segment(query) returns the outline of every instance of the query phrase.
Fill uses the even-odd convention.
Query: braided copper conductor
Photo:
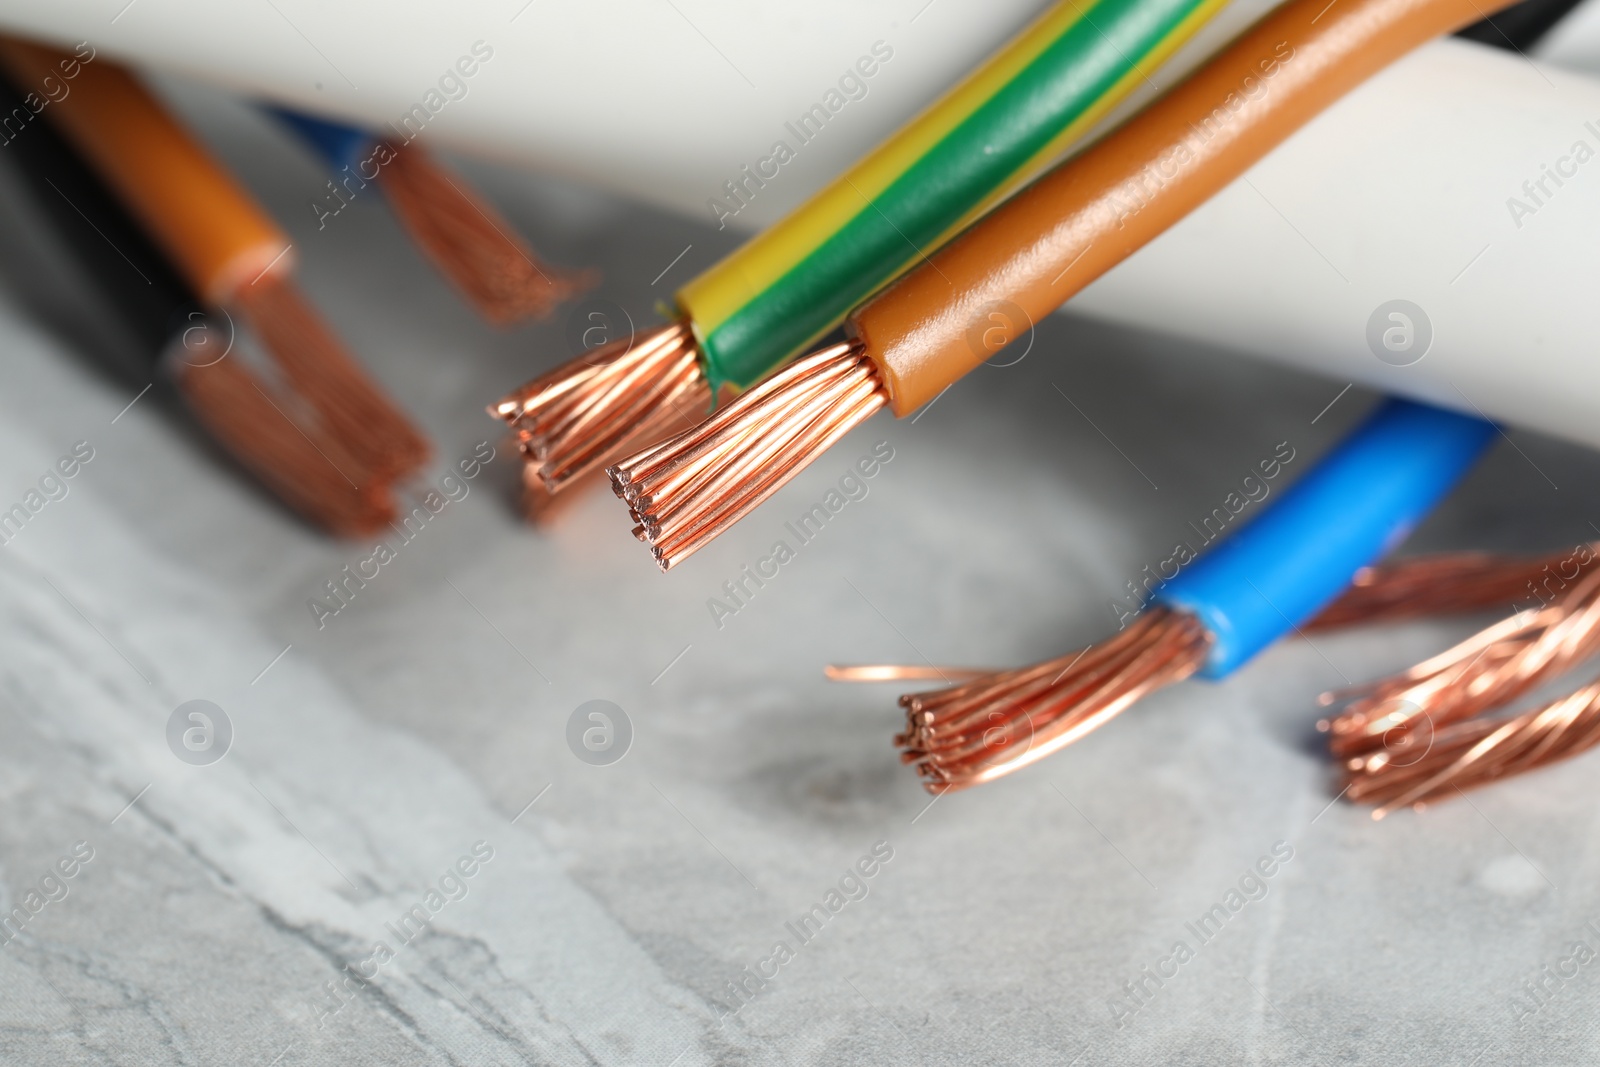
[[[1381,750],[1348,758],[1342,767],[1349,800],[1375,805],[1374,820],[1405,806],[1416,807],[1577,755],[1600,743],[1600,684],[1598,680],[1563,698],[1514,716],[1476,718],[1434,731],[1414,721],[1396,729],[1401,739]]]
[[[289,277],[270,273],[238,291],[233,302],[258,335],[289,386],[315,410],[328,433],[340,440],[346,450],[377,477],[396,480],[413,474],[427,463],[432,449],[426,437],[347,350]]]
[[[906,712],[906,731],[895,738],[903,762],[915,762],[927,790],[936,793],[978,785],[1016,771],[1082,738],[1149,693],[1192,675],[1204,662],[1211,639],[1199,620],[1190,615],[1158,607],[1147,611],[1112,639],[1075,653],[1026,668],[996,672],[950,688],[902,696],[899,702]]]
[[[415,145],[388,148],[391,154],[377,174],[387,199],[421,249],[492,324],[505,325],[526,317],[542,318],[561,302],[592,287],[599,278],[594,271],[564,272],[542,262],[499,211],[452,177],[451,172],[432,155]]]
[[[691,330],[681,321],[603,346],[519,387],[488,409],[511,425],[547,491],[554,493],[617,457],[629,447],[645,441],[658,441],[702,419],[710,408],[711,397]]]
[[[1318,725],[1330,735],[1330,751],[1342,762],[1349,780],[1351,798],[1381,805],[1375,815],[1538,766],[1580,751],[1593,743],[1588,730],[1595,710],[1587,689],[1538,710],[1502,719],[1488,716],[1600,653],[1600,570],[1577,581],[1552,605],[1523,611],[1482,630],[1448,650],[1400,674],[1349,690],[1322,695],[1324,705],[1349,698],[1346,708]],[[1406,749],[1407,759],[1396,757],[1396,748]]]
[[[885,664],[826,667],[827,679],[837,681],[953,680],[963,685],[900,697],[907,710],[907,732],[896,738],[904,761],[917,761],[929,790],[958,789],[1002,776],[1074,741],[1153,689],[1181,680],[1202,665],[1210,640],[1194,618],[1155,607],[1107,643],[1025,669],[982,672],[961,667]],[[1493,733],[1497,758],[1473,755],[1459,782],[1446,782],[1429,794],[1548,761],[1593,742],[1570,724],[1557,741],[1529,750],[1522,733],[1495,734],[1498,723],[1470,723],[1435,738],[1429,718],[1401,713],[1422,693],[1396,682],[1353,706],[1334,723],[1334,750],[1348,757],[1351,800],[1398,795]],[[1554,566],[1564,575],[1574,553],[1530,558],[1501,557],[1481,552],[1452,552],[1363,568],[1351,588],[1314,619],[1316,629],[1486,608],[1511,599]],[[1533,612],[1503,624],[1405,676],[1421,686],[1462,666],[1477,669],[1504,662],[1518,648],[1484,649],[1514,631],[1527,637]],[[1574,633],[1584,632],[1583,622],[1566,622],[1566,629],[1544,635],[1544,646],[1561,646],[1580,658],[1588,645],[1573,645]],[[1534,712],[1515,721],[1545,737],[1559,718]],[[1565,604],[1569,611],[1600,596],[1591,589]],[[1538,651],[1523,650],[1523,670],[1539,658]],[[1413,758],[1425,730],[1430,752]],[[1540,620],[1548,628],[1557,616],[1553,607]],[[1484,693],[1507,693],[1503,684]],[[1570,714],[1574,703],[1559,703]]]
[[[1555,597],[1600,553],[1599,544],[1535,557],[1504,556],[1483,552],[1450,552],[1422,555],[1362,568],[1344,593],[1303,627],[1306,631],[1327,630],[1355,624],[1469,612],[1508,606],[1544,589]],[[1565,573],[1571,563],[1572,574]]]
[[[635,535],[647,544],[663,572],[701,548],[778,490],[831,445],[888,402],[873,364],[848,342],[818,351],[793,363],[756,386],[698,426],[607,468],[615,493],[626,502],[636,523]]]
[[[294,405],[289,397],[277,396],[237,359],[222,359],[199,368],[179,361],[173,369],[174,383],[194,414],[231,455],[297,512],[332,533],[347,537],[368,536],[382,529],[395,518],[397,508],[391,486],[376,477],[333,436],[309,421],[296,422],[288,412]]]

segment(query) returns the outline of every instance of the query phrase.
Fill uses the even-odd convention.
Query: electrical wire
[[[224,449],[292,508],[332,533],[353,536],[371,533],[387,524],[398,511],[386,485],[354,486],[337,468],[357,469],[338,441],[290,417],[296,399],[255,375],[231,349],[232,331],[205,313],[189,286],[88,164],[48,123],[38,121],[9,140],[5,157],[15,162],[41,218],[119,324],[136,355],[138,383],[164,378],[173,384],[195,417]],[[0,76],[0,113],[10,114],[25,105],[22,92]]]
[[[1352,801],[1374,804],[1374,820],[1406,805],[1421,811],[1427,804],[1580,754],[1600,742],[1600,684],[1598,680],[1563,698],[1518,715],[1474,719],[1436,730],[1426,724],[1397,724],[1386,733],[1382,750],[1348,758],[1344,766],[1346,794]]]
[[[1595,743],[1600,706],[1593,683],[1562,699],[1519,714],[1505,714],[1507,706],[1591,660],[1600,650],[1600,570],[1593,566],[1600,545],[1584,545],[1541,568],[1540,606],[1519,611],[1398,675],[1321,696],[1324,706],[1344,702],[1343,710],[1318,724],[1330,737],[1330,752],[1340,761],[1350,799],[1375,804],[1375,819],[1401,807],[1421,805],[1577,754]],[[1554,594],[1545,604],[1541,590]]]
[[[599,281],[596,271],[562,272],[540,259],[509,221],[461,176],[415,142],[396,145],[357,128],[284,108],[270,107],[266,109],[318,153],[336,174],[328,184],[341,208],[346,194],[355,196],[370,182],[377,182],[407,233],[431,262],[488,321],[504,326],[527,317],[544,318],[564,301],[593,287]]]
[[[1444,552],[1388,561],[1360,570],[1346,593],[1304,626],[1308,633],[1360,623],[1393,622],[1411,618],[1466,613],[1515,604],[1545,590],[1554,598],[1575,575],[1551,574],[1572,561],[1572,549],[1535,557],[1508,556],[1476,551]]]
[[[625,447],[651,439],[657,410],[668,406],[699,421],[723,387],[745,389],[837,326],[851,308],[939,245],[1089,132],[1223,6],[1223,0],[1061,0],[965,80],[812,199],[677,292],[675,321],[582,357],[508,395],[488,410],[516,428],[548,489],[557,491],[584,472],[617,459]],[[749,169],[739,181],[751,196],[765,180]],[[592,373],[597,361],[614,366],[610,376]],[[664,345],[675,355],[666,363],[659,356]]]
[[[424,465],[430,452],[426,439],[345,350],[291,281],[292,242],[240,186],[133,75],[102,57],[87,63],[40,45],[0,37],[0,62],[21,85],[40,84],[68,62],[77,67],[70,94],[51,104],[45,116],[96,170],[164,251],[194,292],[207,304],[234,309],[263,341],[290,388],[316,412],[317,423],[330,439],[337,440],[356,469],[342,472],[357,484],[403,478]]]
[[[978,785],[1016,771],[1071,744],[1155,690],[1194,675],[1216,680],[1232,674],[1271,642],[1301,626],[1339,596],[1354,574],[1403,538],[1460,479],[1495,438],[1493,424],[1408,401],[1390,399],[1252,521],[1155,590],[1140,616],[1109,641],[1030,667],[987,674],[949,688],[902,696],[907,728],[896,739],[905,762],[915,763],[927,789],[935,793]],[[857,668],[854,677],[911,677],[905,667]]]
[[[1168,94],[1102,140],[1045,174],[853,313],[846,325],[851,341],[802,360],[772,378],[783,386],[753,388],[698,428],[610,467],[614,488],[628,503],[639,534],[665,571],[730,526],[821,453],[817,442],[836,440],[883,406],[904,417],[937,397],[949,385],[1208,198],[1349,89],[1417,45],[1482,14],[1475,0],[1290,0]],[[631,490],[644,478],[692,463],[695,474],[642,494]],[[830,388],[843,374],[854,383],[847,393]]]

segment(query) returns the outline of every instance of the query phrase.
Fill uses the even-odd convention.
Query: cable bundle
[[[152,238],[182,280],[183,292],[166,294],[175,303],[201,303],[235,309],[271,353],[279,381],[264,383],[237,359],[169,362],[173,379],[196,415],[229,450],[298,511],[334,532],[354,535],[380,529],[395,513],[392,484],[414,473],[429,458],[428,442],[345,350],[291,282],[291,241],[132,75],[102,58],[78,65],[71,94],[51,106],[48,117]],[[0,38],[0,63],[22,85],[37,84],[73,58],[34,44]]]
[[[1564,697],[1513,714],[1504,710],[1536,688],[1574,669],[1600,651],[1600,576],[1592,567],[1600,548],[1597,543],[1530,559],[1499,557],[1484,553],[1450,553],[1398,563],[1380,598],[1392,617],[1511,604],[1533,594],[1540,606],[1518,612],[1399,675],[1321,696],[1323,705],[1346,704],[1339,714],[1319,722],[1340,765],[1344,795],[1356,802],[1372,804],[1374,819],[1405,806],[1418,807],[1580,754],[1600,741],[1600,682],[1590,682]],[[1460,32],[1467,39],[1520,52],[1531,47],[1576,6],[1575,0],[1527,0]],[[1362,607],[1353,604],[1340,611],[1346,597],[1318,620],[1335,626]]]
[[[1005,343],[1188,213],[1342,94],[1409,49],[1482,15],[1474,0],[1356,0],[1331,7],[1317,0],[1294,0],[1266,18],[1173,91],[1096,144],[1037,180],[849,316],[850,342],[773,389],[752,390],[693,431],[612,466],[614,490],[628,502],[640,535],[664,571],[715,537],[788,480],[818,453],[790,442],[834,441],[883,406],[904,417],[937,397],[948,386],[994,353],[974,339],[974,330],[1000,315],[1006,329],[979,333]],[[870,391],[823,400],[814,381],[843,373],[861,367]],[[691,468],[694,472],[651,494],[632,493],[647,467],[657,478]],[[688,527],[673,518],[692,514]]]
[[[905,762],[915,763],[930,792],[970,787],[1010,774],[1080,739],[1155,690],[1196,674],[1212,680],[1230,675],[1275,640],[1328,610],[1350,622],[1383,618],[1382,600],[1360,603],[1360,592],[1336,600],[1355,574],[1403,538],[1472,466],[1496,434],[1493,424],[1407,401],[1390,400],[1256,518],[1157,589],[1141,614],[1111,640],[1029,668],[985,674],[946,689],[903,696],[907,729],[896,739]],[[901,676],[897,668],[877,668],[878,675]]]
[[[1009,773],[1085,735],[1152,689],[1186,676],[1211,657],[1215,630],[1234,632],[1237,607],[1216,615],[1215,606],[1239,595],[1271,601],[1278,620],[1267,619],[1274,632],[1326,630],[1355,624],[1483,609],[1536,595],[1547,602],[1494,625],[1401,675],[1322,697],[1323,704],[1349,701],[1340,715],[1320,722],[1341,765],[1344,797],[1374,806],[1375,819],[1406,805],[1420,806],[1579,754],[1600,742],[1600,681],[1518,713],[1504,713],[1506,706],[1600,652],[1600,574],[1591,571],[1600,543],[1529,560],[1473,552],[1446,553],[1360,567],[1345,594],[1309,618],[1257,586],[1274,553],[1250,552],[1244,537],[1227,548],[1249,564],[1189,600],[1204,611],[1184,613],[1165,600],[1184,600],[1187,574],[1154,601],[1147,612],[1110,642],[1027,669],[959,678],[963,685],[901,698],[908,724],[898,739],[904,760],[917,763],[930,791],[960,788]],[[1503,30],[1497,22],[1474,27],[1507,48],[1529,43],[1562,13],[1547,5],[1521,5]],[[1304,529],[1302,541],[1279,545],[1277,560],[1295,559],[1312,542],[1337,540],[1342,516],[1328,518],[1327,533]],[[830,677],[874,679],[911,676],[907,668],[830,668]],[[1349,486],[1352,501],[1393,472],[1374,470],[1363,484]],[[1407,456],[1403,447],[1383,450],[1395,457]]]
[[[552,493],[622,454],[628,446],[664,438],[667,426],[704,419],[715,391],[749,387],[839,324],[849,309],[924,256],[1082,137],[1217,11],[1222,0],[1062,0],[959,85],[801,207],[677,293],[678,321],[587,354],[515,390],[489,409],[512,426],[545,487]]]

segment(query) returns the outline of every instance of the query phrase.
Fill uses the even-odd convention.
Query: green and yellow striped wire
[[[677,308],[693,329],[710,384],[748,387],[841,323],[849,311],[1052,161],[1145,80],[1225,4],[1223,0],[1062,0],[930,108],[795,211],[678,291]]]

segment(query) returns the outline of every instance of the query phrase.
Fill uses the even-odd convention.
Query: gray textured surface
[[[1311,725],[1318,691],[1409,663],[1467,625],[1421,625],[1282,643],[1226,685],[1187,684],[1148,701],[1081,745],[999,784],[933,804],[895,759],[893,689],[828,686],[826,661],[1030,662],[1108,633],[1108,601],[1282,440],[1293,443],[1297,474],[1371,402],[1353,390],[1313,424],[1343,384],[1058,318],[1021,364],[974,373],[913,424],[874,419],[720,542],[665,578],[653,571],[609,493],[586,498],[552,530],[534,533],[509,508],[515,464],[480,407],[561,354],[562,323],[490,334],[417,262],[377,203],[358,204],[319,235],[303,202],[321,183],[313,167],[224,99],[189,101],[216,142],[297,231],[308,289],[452,460],[490,438],[502,458],[320,632],[305,601],[364,549],[311,534],[238,477],[151,394],[112,424],[135,391],[85,364],[81,343],[50,327],[39,284],[8,283],[0,313],[0,502],[8,506],[76,439],[92,441],[97,457],[0,555],[0,902],[7,910],[74,841],[90,841],[96,856],[0,955],[0,1058],[14,1064],[873,1063],[1593,1063],[1593,967],[1585,967],[1521,1030],[1510,999],[1600,912],[1594,885],[1594,757],[1382,825],[1332,798]],[[637,315],[725,247],[724,235],[502,171],[478,174],[553,259],[604,267],[607,293]],[[1593,535],[1595,456],[1529,434],[1497,449],[1416,543],[1538,549]],[[896,453],[856,502],[719,631],[705,602],[880,439]],[[496,857],[345,1009],[319,1023],[313,1004],[344,963],[360,960],[449,863],[482,839]],[[1295,852],[1247,907],[1120,1031],[1107,1004],[1279,840]],[[894,858],[734,1019],[717,1022],[714,999],[878,840]],[[195,769],[173,758],[162,733],[173,707],[200,696],[227,709],[238,737],[222,763]],[[562,740],[569,712],[595,697],[622,705],[637,731],[630,754],[609,768],[580,764]],[[694,247],[657,287],[650,280],[689,243]],[[4,215],[12,253],[17,204],[7,192]]]

